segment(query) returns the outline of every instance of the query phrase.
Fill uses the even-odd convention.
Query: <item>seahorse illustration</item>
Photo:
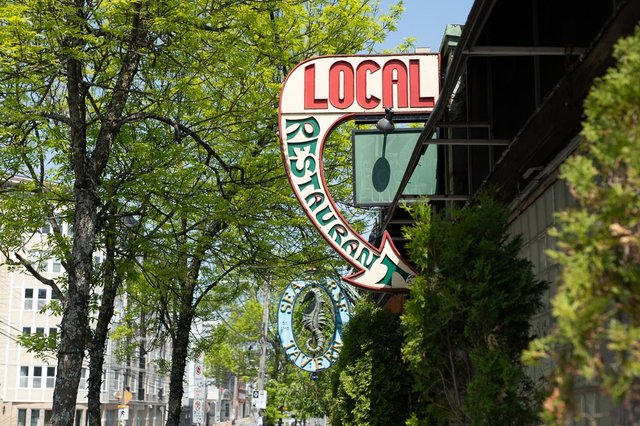
[[[312,288],[306,294],[302,302],[304,304],[310,301],[309,305],[306,306],[302,314],[302,321],[303,327],[309,330],[312,336],[307,340],[306,345],[309,350],[313,353],[319,352],[324,348],[325,340],[322,331],[326,324],[325,314],[323,308],[324,302],[319,289]]]

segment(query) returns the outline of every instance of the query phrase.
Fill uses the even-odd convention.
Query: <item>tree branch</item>
[[[206,161],[207,165],[212,156],[228,174],[230,172],[234,169],[238,170],[242,172],[243,170],[236,166],[231,166],[225,162],[222,158],[207,142],[202,139],[198,133],[189,127],[170,118],[152,113],[138,113],[128,116],[123,122],[129,122],[142,121],[149,119],[159,121],[168,125],[176,129],[190,137],[207,152],[208,157]]]
[[[45,285],[50,286],[63,304],[65,300],[65,296],[57,285],[54,280],[45,277],[38,272],[28,260],[23,257],[18,253],[14,253],[14,255],[18,261],[12,261],[7,255],[7,261],[11,264],[23,266],[32,276]]]

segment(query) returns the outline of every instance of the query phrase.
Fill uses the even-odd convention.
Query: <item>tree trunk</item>
[[[115,272],[115,242],[113,238],[108,238],[107,243],[105,261],[106,265],[103,286],[100,309],[94,334],[89,345],[90,366],[89,371],[88,416],[90,426],[101,426],[101,408],[100,397],[102,381],[102,374],[105,356],[104,356],[110,323],[113,316],[115,298],[120,285],[120,281]]]
[[[168,406],[168,410],[166,426],[178,426],[180,422],[180,417],[182,408],[183,384],[190,336],[191,326],[194,314],[193,309],[188,309],[181,313],[176,326],[175,338],[173,340],[171,372],[170,375],[170,390]]]
[[[51,425],[56,426],[71,426],[75,415],[77,394],[84,354],[88,342],[90,281],[97,221],[97,200],[95,196],[95,188],[90,182],[77,180],[75,188],[76,206],[76,214],[74,224],[74,236],[69,273],[68,291],[61,323],[61,337],[58,355],[57,374],[53,397],[53,412]]]
[[[133,25],[127,50],[96,139],[93,151],[89,153],[87,143],[87,111],[86,106],[88,86],[84,78],[83,62],[72,54],[64,58],[67,80],[66,85],[69,116],[69,131],[72,167],[75,175],[74,192],[74,228],[73,244],[67,270],[69,277],[68,292],[61,324],[61,334],[56,383],[54,391],[51,426],[69,426],[73,424],[76,408],[76,401],[82,363],[89,338],[89,300],[92,290],[91,279],[93,263],[93,254],[98,227],[97,215],[99,202],[98,188],[111,151],[112,144],[120,128],[119,120],[122,116],[132,82],[137,70],[140,57],[139,44],[142,39],[140,10],[142,6],[140,1],[133,12],[132,19]],[[68,22],[78,34],[83,34],[86,20],[85,0],[75,0]],[[83,38],[74,34],[64,40],[62,44],[72,52],[84,44]],[[102,369],[101,355],[94,359],[93,370]],[[92,403],[92,413],[95,417],[95,399]],[[94,379],[90,383],[99,383],[101,379]],[[94,350],[100,350],[98,342]]]
[[[68,426],[73,424],[76,408],[77,392],[81,374],[81,366],[83,361],[87,335],[88,307],[88,296],[70,284],[63,316],[61,323],[61,338],[57,356],[58,358],[56,379],[53,400],[54,413],[51,421],[51,426]]]
[[[89,381],[88,404],[88,409],[87,413],[89,426],[101,426],[101,408],[100,397],[102,381],[102,368],[104,361],[104,342],[101,346],[95,340],[99,340],[95,337],[94,338],[94,342],[91,343],[89,351],[90,362],[89,367]]]

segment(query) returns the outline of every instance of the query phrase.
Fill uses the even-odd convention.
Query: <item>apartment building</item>
[[[56,296],[50,287],[43,284],[26,271],[8,266],[5,258],[0,256],[0,425],[41,426],[49,424],[52,413],[53,390],[55,385],[57,360],[54,352],[45,355],[29,352],[19,344],[20,336],[35,334],[53,337],[57,336],[60,317],[42,309],[56,301]],[[142,426],[163,425],[166,419],[166,406],[168,399],[168,377],[162,374],[159,360],[169,359],[171,352],[168,343],[152,349],[145,347],[146,339],[137,338],[142,349],[125,360],[115,356],[118,342],[109,341],[106,350],[100,399],[102,404],[102,425],[109,426],[122,424]],[[88,359],[85,359],[81,372],[81,381],[78,392],[75,425],[87,424]],[[58,260],[50,259],[37,264],[42,276],[56,280],[65,272]],[[46,243],[50,229],[46,225],[28,239],[25,250],[30,257],[30,251]],[[117,300],[112,330],[117,326],[127,300],[123,297]],[[130,392],[130,399],[124,408],[123,397],[127,388]],[[63,232],[69,234],[73,231],[64,223]],[[99,253],[93,258],[97,264],[102,260]]]

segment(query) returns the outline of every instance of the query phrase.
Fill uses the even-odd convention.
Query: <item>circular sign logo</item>
[[[294,365],[308,372],[318,372],[330,367],[336,360],[342,347],[342,328],[348,321],[350,317],[349,304],[339,284],[334,281],[326,280],[322,282],[313,282],[295,281],[286,287],[281,298],[278,309],[278,331],[281,342],[287,356]]]

